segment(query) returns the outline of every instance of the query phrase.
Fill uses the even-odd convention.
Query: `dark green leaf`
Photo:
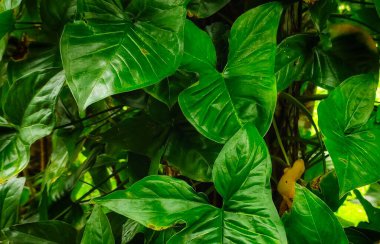
[[[110,224],[107,217],[102,211],[101,207],[99,206],[95,206],[90,217],[87,222],[86,225],[81,242],[85,244],[89,243],[100,244],[111,244],[115,243],[113,235]]]
[[[5,0],[0,2],[0,41],[4,36],[4,35],[13,30],[14,26],[13,27],[14,24],[13,9],[18,7],[20,5],[21,1],[22,0]]]
[[[310,5],[310,10],[311,16],[318,29],[322,32],[325,28],[327,23],[328,17],[329,19],[330,14],[335,13],[337,10],[338,5],[336,0],[318,0],[311,7]]]
[[[4,183],[0,184],[0,229],[11,226],[17,222],[18,214],[18,210],[20,203],[21,196],[25,182],[25,178],[13,178],[8,181]]]
[[[122,237],[122,242],[120,243],[124,244],[128,243],[133,240],[134,237],[139,233],[144,233],[145,227],[137,222],[131,219],[129,219],[123,224]]]
[[[372,205],[368,200],[364,198],[358,190],[354,190],[354,192],[356,196],[359,200],[363,207],[368,217],[368,223],[366,222],[360,222],[358,226],[358,227],[375,231],[380,232],[380,209],[373,206]]]
[[[380,165],[380,126],[375,123],[375,115],[372,114],[377,86],[377,83],[372,75],[357,75],[346,80],[331,93],[328,98],[321,102],[318,108],[319,121],[319,125],[324,136],[324,140],[327,148],[333,161],[339,182],[341,198],[347,192],[358,187],[372,183],[380,179],[380,172],[378,169]]]
[[[325,203],[307,189],[297,184],[296,185],[296,192],[290,213],[285,213],[282,218],[286,231],[289,243],[340,243],[338,244],[349,243],[342,227],[334,214]]]
[[[59,243],[57,244],[77,243],[77,231],[70,225],[64,222],[52,220],[48,221],[35,222],[17,225],[12,226],[5,230],[6,239],[12,243],[17,244],[39,244],[44,243],[48,244]]]
[[[380,17],[380,1],[376,0],[374,0],[375,7],[379,17]]]
[[[110,3],[104,0],[97,0],[95,5],[83,1],[81,9],[86,15],[88,11],[97,18],[101,18],[102,22],[91,21],[91,14],[89,22],[79,21],[66,25],[61,40],[61,51],[68,84],[78,104],[78,108],[82,111],[91,104],[111,95],[134,90],[154,84],[175,72],[179,65],[182,51],[183,33],[185,18],[185,0],[154,1],[150,0],[142,2],[138,0],[131,1],[125,13],[120,4]]]
[[[191,0],[188,5],[188,14],[190,17],[201,18],[205,18],[210,16],[217,12],[222,8],[228,3],[231,1],[229,0]]]
[[[297,34],[289,37],[282,41],[277,48],[276,55],[276,61],[275,68],[277,83],[277,89],[280,91],[286,89],[292,82],[301,80],[310,77],[309,63],[313,61],[312,51],[318,40],[317,36],[306,34]]]
[[[40,13],[43,24],[50,30],[53,31],[58,32],[62,31],[63,27],[68,21],[72,19],[76,12],[76,0],[68,0],[64,1],[54,0],[41,0],[40,9]]]
[[[281,5],[277,3],[267,3],[245,13],[237,19],[232,28],[229,41],[230,48],[227,65],[222,73],[217,72],[214,68],[200,76],[200,81],[180,94],[179,103],[185,116],[196,129],[208,138],[218,142],[225,142],[247,122],[254,122],[262,135],[266,133],[271,123],[277,96],[274,72],[274,65],[276,38],[277,29],[282,9]]]
[[[207,203],[203,196],[197,193],[183,181],[166,176],[149,176],[136,183],[126,191],[118,191],[96,200],[97,203],[137,221],[147,227],[156,230],[166,229],[176,224],[186,223],[186,227],[170,239],[168,243],[197,243],[201,241],[209,243],[286,243],[286,237],[272,200],[270,185],[271,164],[268,151],[263,140],[254,126],[247,124],[227,142],[215,162],[213,173],[216,188],[225,199],[222,210]]]

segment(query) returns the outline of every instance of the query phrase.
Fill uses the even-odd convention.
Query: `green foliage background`
[[[380,240],[379,208],[380,204],[380,119],[378,82],[379,78],[380,6],[379,0],[284,0],[280,1],[212,0],[0,0],[0,242],[9,243],[305,243],[374,243]],[[292,208],[284,212],[280,207],[282,199],[276,188],[284,170],[300,157],[305,161],[306,171],[296,185]]]

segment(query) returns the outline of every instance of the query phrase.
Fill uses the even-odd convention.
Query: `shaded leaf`
[[[319,0],[314,3],[316,4],[311,5],[309,9],[313,20],[319,30],[319,31],[323,31],[327,25],[327,21],[330,15],[331,14],[337,11],[337,9],[338,5],[336,0]]]
[[[271,123],[277,96],[274,72],[274,64],[277,28],[282,9],[281,5],[277,3],[267,3],[245,13],[238,18],[232,27],[229,40],[229,49],[228,62],[222,73],[217,72],[214,67],[203,67],[210,70],[200,75],[200,81],[182,92],[179,97],[179,104],[185,116],[196,129],[205,136],[217,142],[225,142],[247,122],[254,122],[262,135],[266,133]],[[194,58],[194,62],[199,62]]]
[[[21,0],[4,0],[0,2],[0,39],[2,39],[8,32],[12,31],[14,27],[14,23],[13,10],[19,6],[21,2]]]
[[[372,113],[374,107],[374,103],[377,83],[371,74],[354,76],[346,80],[331,93],[328,98],[322,101],[318,107],[319,125],[324,136],[324,140],[327,148],[333,161],[339,182],[340,192],[341,197],[347,192],[358,187],[372,183],[380,179],[380,172],[377,170],[380,162],[380,126],[375,123],[375,117]]]
[[[216,13],[217,12],[227,4],[231,1],[229,0],[191,0],[188,5],[188,14],[190,17],[201,18],[205,18],[210,16]]]
[[[334,214],[325,203],[307,189],[297,184],[296,185],[296,193],[294,198],[292,207],[289,213],[285,213],[282,218],[288,238],[289,243],[349,243],[342,227]]]
[[[175,72],[178,67],[183,49],[183,31],[185,19],[185,0],[177,1],[173,0],[167,1],[145,1],[133,0],[124,11],[120,3],[97,0],[93,6],[90,1],[82,0],[79,9],[90,22],[79,21],[66,25],[61,40],[61,51],[68,84],[78,104],[80,111],[82,111],[91,104],[112,95],[145,87],[156,83]]]
[[[99,206],[95,206],[90,217],[87,222],[85,228],[81,242],[85,244],[89,243],[102,244],[110,244],[115,243],[113,235],[110,224],[107,217],[102,211],[101,207]]]
[[[8,181],[4,183],[0,184],[0,229],[11,226],[17,222],[18,214],[18,210],[20,203],[21,196],[22,194],[25,181],[25,178],[13,178]]]
[[[356,196],[359,200],[362,205],[363,206],[366,213],[367,214],[369,223],[365,222],[360,222],[358,226],[358,227],[375,231],[380,232],[380,209],[373,206],[372,205],[368,200],[364,198],[358,190],[354,190],[354,192]]]

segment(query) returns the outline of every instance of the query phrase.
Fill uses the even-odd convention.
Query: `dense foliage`
[[[380,117],[378,85],[379,76],[380,0],[284,0],[280,1],[244,0],[0,0],[0,243],[312,243],[373,243],[380,240]],[[348,208],[352,216],[347,218],[343,211]]]

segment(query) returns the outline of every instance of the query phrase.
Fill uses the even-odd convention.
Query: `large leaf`
[[[186,11],[185,6],[186,0],[152,1],[133,0],[124,11],[123,7],[119,4],[103,0],[97,0],[95,5],[90,1],[82,0],[79,10],[83,12],[89,22],[79,21],[66,25],[61,40],[61,51],[68,84],[76,100],[81,111],[91,104],[102,99],[115,94],[134,90],[151,85],[174,73],[178,67],[183,49],[183,33]]]
[[[305,78],[309,76],[308,72],[310,72],[308,68],[308,64],[313,60],[312,51],[314,47],[317,43],[318,38],[316,36],[307,34],[297,34],[289,37],[282,41],[277,48],[276,55],[276,61],[275,68],[277,83],[277,89],[281,91],[287,88],[292,82],[296,81],[300,81]]]
[[[340,194],[342,196],[347,192],[360,186],[366,185],[380,180],[380,172],[378,169],[380,166],[380,126],[375,123],[375,115],[373,112],[377,83],[372,75],[357,75],[346,80],[331,93],[328,98],[321,102],[318,108],[319,121],[319,125],[324,136],[325,143],[328,150],[333,161],[339,182]]]
[[[261,135],[265,134],[270,126],[276,102],[277,95],[274,72],[274,62],[276,46],[276,33],[282,9],[281,4],[273,2],[262,5],[245,13],[237,19],[230,32],[228,62],[222,73],[217,72],[214,67],[204,66],[203,69],[211,69],[208,72],[204,71],[200,76],[200,81],[180,94],[179,103],[184,114],[197,130],[207,137],[218,142],[225,142],[247,122],[254,122]],[[200,55],[192,61],[199,63]],[[194,35],[200,35],[198,30]]]
[[[188,5],[188,15],[191,17],[201,18],[205,18],[210,16],[217,12],[222,8],[228,3],[231,1],[229,0],[191,0]]]
[[[334,214],[325,203],[307,189],[297,184],[296,185],[296,192],[290,213],[285,213],[282,218],[286,231],[288,239],[290,243],[340,243],[338,244],[349,243],[342,227]]]
[[[32,143],[41,138],[50,134],[54,126],[54,118],[55,102],[61,88],[65,80],[64,74],[56,65],[56,59],[55,52],[50,49],[43,52],[36,52],[40,55],[22,63],[14,63],[9,69],[12,84],[7,95],[3,110],[4,110],[9,126],[1,128],[2,132],[0,136],[2,137],[0,151],[0,182],[15,175],[25,168],[29,159],[29,148]]]
[[[166,176],[153,176],[147,177],[136,183],[127,190],[116,192],[96,200],[97,203],[137,221],[147,227],[158,230],[166,229],[178,223],[186,223],[186,227],[171,238],[168,243],[197,243],[201,242],[210,243],[286,243],[285,234],[276,210],[272,201],[270,186],[271,164],[269,154],[264,142],[254,125],[247,124],[226,143],[215,162],[213,174],[216,189],[224,199],[223,208],[217,208],[209,204],[204,198],[202,194],[198,194],[188,185],[183,181]]]
[[[14,178],[0,185],[0,229],[11,226],[16,223],[18,215],[18,209],[23,188],[25,182],[25,178]]]
[[[95,206],[90,217],[87,222],[86,225],[81,242],[85,244],[89,243],[100,244],[111,244],[115,243],[115,242],[111,228],[110,224],[107,217],[102,211],[102,210],[100,206]]]
[[[48,243],[50,244],[55,243],[62,244],[73,243],[77,243],[77,232],[74,227],[64,222],[58,221],[52,220],[54,221],[45,221],[28,223],[24,224],[16,225],[10,227],[4,231],[5,236],[5,240],[10,241],[10,243],[22,243],[33,244]]]

